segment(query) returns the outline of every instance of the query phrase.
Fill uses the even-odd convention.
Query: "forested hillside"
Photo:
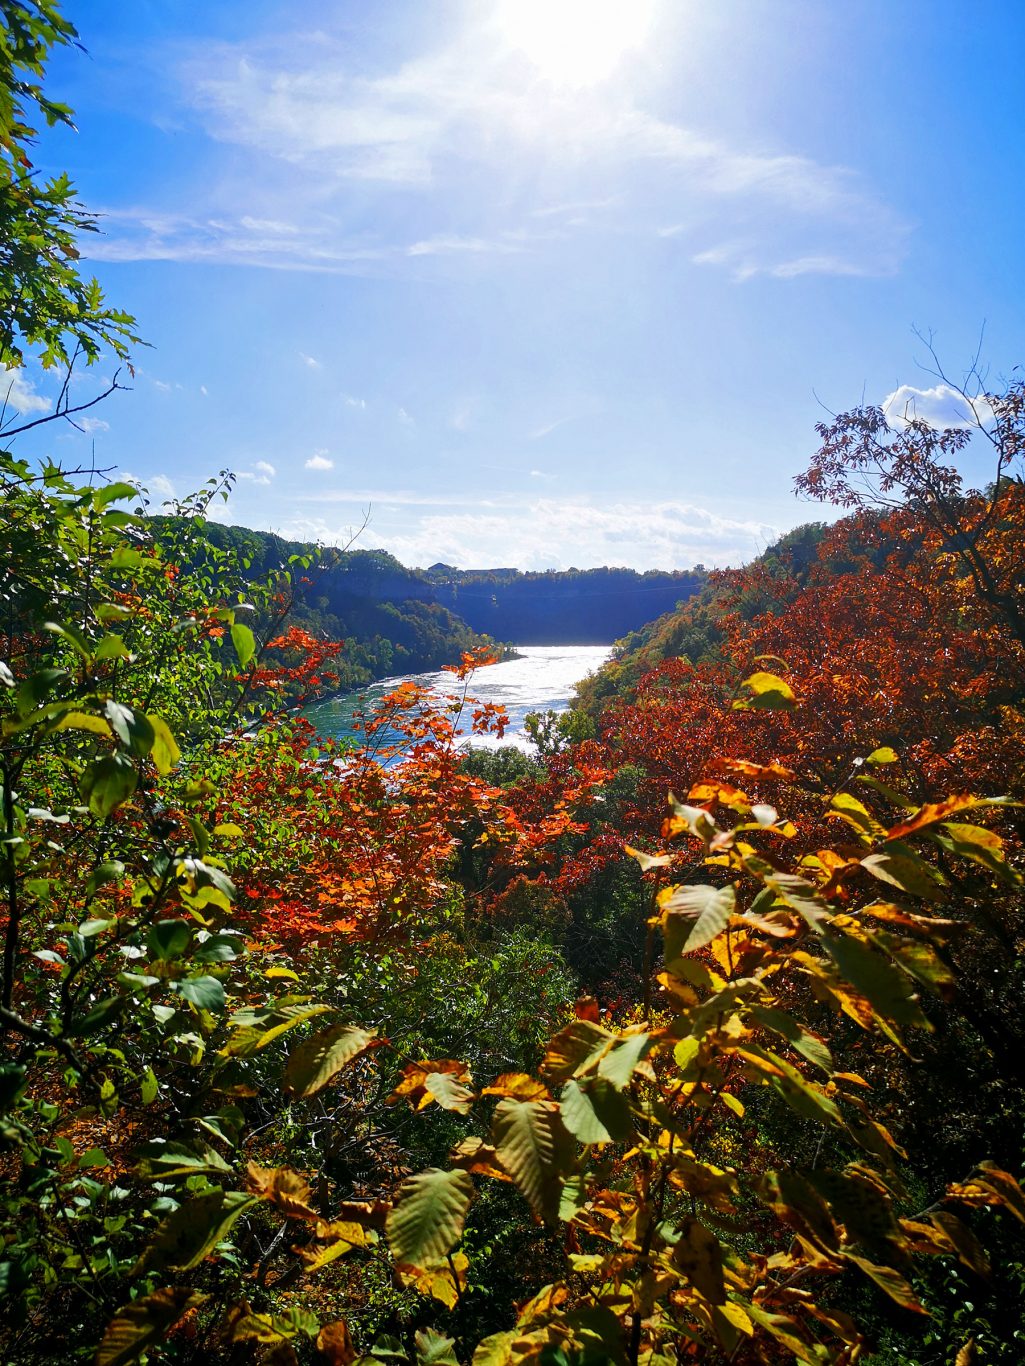
[[[523,644],[604,644],[690,597],[706,580],[705,570],[637,572],[620,568],[524,573],[514,569],[463,571],[440,563],[427,570],[407,569],[385,550],[319,548],[308,543],[288,542],[271,533],[212,524],[209,534],[213,543],[230,548],[250,562],[253,575],[283,568],[292,556],[310,559],[314,566],[297,585],[296,609],[328,632],[363,644],[365,637],[387,637],[401,647],[400,663],[410,648],[424,662],[403,664],[408,669],[436,667],[484,638]],[[381,650],[380,640],[370,648]]]
[[[1025,1354],[1025,1195],[1020,1184],[1025,1126],[1025,572],[1025,382],[985,394],[984,421],[951,430],[862,406],[825,425],[799,488],[847,515],[790,535],[751,568],[717,575],[691,606],[644,629],[589,694],[594,734],[552,733],[538,756],[465,752],[459,735],[502,736],[504,713],[472,698],[481,649],[453,661],[447,698],[405,682],[362,718],[362,743],[339,747],[296,716],[296,706],[337,687],[349,646],[312,629],[307,590],[319,582],[316,556],[216,527],[210,514],[231,480],[215,478],[162,523],[136,512],[138,487],[98,469],[66,469],[30,448],[33,423],[9,427],[0,458],[0,1267],[0,1358],[11,1366],[80,1362],[104,1366],[673,1366],[1019,1365]],[[72,416],[74,365],[133,339],[135,325],[79,276],[74,239],[91,224],[67,188],[32,177],[30,119],[70,117],[38,87],[48,50],[76,36],[51,3],[0,7],[0,155],[9,212],[0,227],[20,281],[0,343],[4,367],[33,354],[68,377],[55,416]],[[369,551],[339,566],[354,587],[409,572]],[[968,488],[959,470],[969,440],[991,457],[986,487]]]

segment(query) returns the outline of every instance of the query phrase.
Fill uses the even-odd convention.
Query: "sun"
[[[504,41],[527,56],[542,77],[553,84],[577,88],[593,85],[609,77],[628,53],[642,46],[650,29],[655,0],[500,0],[497,15]]]

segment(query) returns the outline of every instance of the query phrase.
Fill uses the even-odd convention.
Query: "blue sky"
[[[790,480],[807,462],[823,412],[935,385],[913,327],[933,331],[946,368],[959,377],[980,339],[994,385],[1023,360],[1025,5],[807,0],[432,0],[319,4],[94,0],[68,7],[88,53],[64,52],[52,64],[48,91],[74,105],[79,132],[47,135],[39,162],[71,172],[86,203],[105,217],[88,259],[113,301],[134,311],[151,349],[140,351],[134,389],[97,408],[89,435],[45,426],[35,444],[66,461],[95,440],[97,457],[147,482],[156,497],[186,492],[225,466],[240,476],[224,519],[335,544],[370,515],[359,545],[387,547],[408,564],[673,567],[744,562],[780,531],[823,513],[793,498]],[[18,381],[23,403],[52,391],[29,371]]]

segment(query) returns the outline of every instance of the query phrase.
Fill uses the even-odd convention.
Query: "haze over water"
[[[480,668],[471,679],[469,694],[479,701],[503,706],[509,715],[509,724],[502,742],[490,737],[475,737],[473,743],[493,747],[501,743],[529,750],[531,746],[524,729],[525,718],[529,712],[549,710],[560,712],[567,710],[575,685],[609,658],[611,645],[517,646],[519,658]],[[357,693],[326,702],[310,710],[308,717],[323,735],[341,738],[353,736],[352,719],[354,711],[373,706],[375,700],[409,679],[443,693],[455,691],[459,687],[451,673],[439,671],[382,680]]]

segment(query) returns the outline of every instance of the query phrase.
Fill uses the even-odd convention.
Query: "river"
[[[567,710],[576,684],[603,664],[610,656],[611,646],[548,646],[517,646],[518,657],[479,669],[470,681],[470,695],[482,702],[490,702],[505,708],[510,720],[502,743],[528,750],[532,747],[523,727],[528,712],[550,710],[561,712]],[[440,692],[451,692],[459,686],[451,673],[441,671],[382,680],[359,692],[319,704],[308,711],[308,717],[322,735],[338,738],[353,737],[352,720],[354,711],[373,706],[375,700],[401,683],[410,680]],[[499,743],[492,737],[475,737],[473,743],[493,747]]]

